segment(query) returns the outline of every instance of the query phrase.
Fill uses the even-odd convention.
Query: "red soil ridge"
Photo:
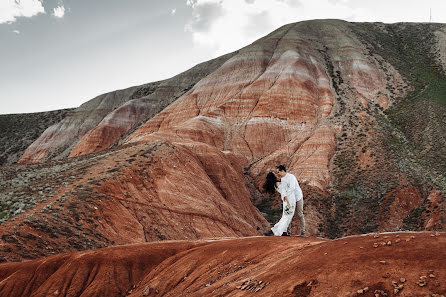
[[[170,241],[113,247],[89,251],[57,255],[41,259],[19,263],[0,264],[0,296],[158,296],[250,296],[254,293],[258,296],[437,296],[446,295],[446,253],[444,247],[446,243],[446,233],[430,232],[415,233],[405,232],[361,235],[334,240],[317,238],[283,237],[255,237],[201,241]]]

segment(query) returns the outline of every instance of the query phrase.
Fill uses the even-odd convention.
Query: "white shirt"
[[[294,197],[296,202],[301,200],[303,197],[302,191],[295,176],[292,174],[288,173],[287,172],[285,176],[281,178],[281,184],[283,184],[284,192],[285,190],[285,195],[287,198],[290,197]]]

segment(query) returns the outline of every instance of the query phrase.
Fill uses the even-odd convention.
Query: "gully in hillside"
[[[276,191],[280,193],[283,205],[283,210],[281,220],[272,227],[270,232],[266,235],[285,236],[289,235],[288,228],[296,211],[300,222],[301,234],[300,236],[305,236],[305,221],[303,213],[303,196],[302,191],[295,176],[291,173],[287,173],[285,166],[281,165],[276,167],[276,174],[269,172],[266,177],[266,181],[263,187],[265,192],[272,194]],[[278,180],[277,176],[281,177],[281,181]]]

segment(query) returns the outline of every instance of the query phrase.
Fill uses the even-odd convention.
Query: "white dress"
[[[296,206],[296,201],[294,195],[290,195],[292,196],[286,198],[290,201],[291,208],[288,215],[285,211],[285,207],[287,204],[285,200],[284,202],[285,190],[283,186],[282,187],[283,183],[282,184],[281,182],[277,189],[278,192],[280,193],[283,204],[283,209],[281,218],[271,229],[275,236],[280,236],[285,232],[287,232],[288,227],[290,224],[294,215],[295,210]]]

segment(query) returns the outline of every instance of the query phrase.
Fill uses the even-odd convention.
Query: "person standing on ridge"
[[[277,171],[277,175],[281,178],[281,186],[283,187],[284,195],[284,199],[289,201],[295,203],[295,209],[292,204],[291,207],[297,214],[298,218],[300,222],[300,236],[303,237],[305,236],[305,221],[303,211],[303,194],[298,182],[295,176],[291,173],[287,173],[284,165],[280,165],[276,167]]]

